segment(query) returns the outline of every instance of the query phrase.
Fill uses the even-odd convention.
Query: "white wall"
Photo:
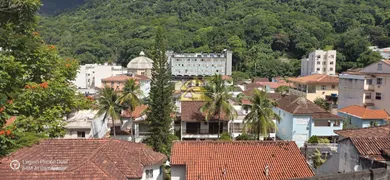
[[[140,180],[163,180],[163,173],[160,169],[160,166],[162,165],[155,165],[151,166],[146,166],[143,171],[142,179]],[[146,178],[146,170],[150,170],[148,169],[153,169],[153,178]]]
[[[345,139],[347,140],[340,141],[338,146],[339,156],[339,172],[353,172],[356,165],[359,165],[359,155],[356,149],[352,143],[349,139]]]
[[[87,75],[86,66],[80,66],[80,68],[76,76],[76,78],[74,82],[78,88],[82,88],[84,89],[88,88],[87,85],[87,78],[86,73]]]
[[[171,168],[171,180],[185,180],[186,178],[186,169],[184,165],[172,165]]]
[[[338,109],[353,105],[357,105],[362,106],[363,104],[365,95],[364,94],[364,83],[365,83],[364,79],[364,75],[354,75],[340,74],[339,83],[338,105]]]
[[[85,132],[85,138],[88,138],[90,135],[90,129],[66,129],[66,133],[63,138],[66,139],[74,139],[78,138],[78,132]]]

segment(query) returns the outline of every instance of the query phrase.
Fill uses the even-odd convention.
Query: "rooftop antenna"
[[[265,167],[265,172],[264,172],[266,177],[270,176],[269,175],[269,168],[268,163]]]

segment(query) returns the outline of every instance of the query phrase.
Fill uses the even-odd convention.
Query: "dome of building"
[[[133,59],[127,64],[127,68],[130,69],[144,69],[142,70],[148,69],[152,69],[153,64],[153,60],[145,56],[144,52],[142,50],[140,53],[140,56]]]

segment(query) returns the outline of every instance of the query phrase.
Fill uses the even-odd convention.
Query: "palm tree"
[[[140,100],[138,97],[143,95],[143,93],[140,89],[140,85],[133,79],[130,79],[125,82],[125,84],[122,94],[116,101],[116,103],[120,105],[125,107],[129,111],[130,117],[130,121],[132,125],[132,141],[135,141],[134,126],[133,120],[131,115],[135,108],[141,104]]]
[[[98,111],[95,117],[100,116],[104,113],[103,123],[109,115],[110,118],[111,116],[112,121],[114,134],[114,138],[116,138],[115,125],[115,120],[119,119],[119,107],[117,103],[116,102],[118,98],[118,95],[114,89],[110,87],[106,86],[99,91],[99,95],[97,99],[98,105]]]
[[[221,119],[221,113],[223,113],[226,120],[231,120],[237,117],[237,112],[234,108],[229,102],[228,100],[232,98],[232,94],[229,91],[229,87],[225,86],[221,75],[214,75],[213,77],[209,78],[205,87],[204,98],[207,102],[200,108],[200,112],[205,115],[205,120],[207,121],[213,119],[217,116],[218,126],[218,138],[220,137]]]
[[[266,136],[268,134],[268,130],[272,128],[276,128],[276,126],[272,119],[275,119],[280,122],[280,117],[275,113],[273,112],[272,107],[276,107],[276,103],[270,101],[267,97],[266,92],[255,89],[252,95],[249,99],[250,99],[251,105],[248,105],[250,110],[250,111],[245,117],[243,120],[245,124],[245,127],[247,127],[253,131],[257,133],[257,139],[260,140],[260,135]]]

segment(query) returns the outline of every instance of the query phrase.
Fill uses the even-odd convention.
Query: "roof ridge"
[[[326,75],[322,75],[323,76],[316,80],[317,82],[321,80],[326,77],[328,76]]]
[[[345,131],[358,130],[365,129],[376,128],[380,128],[386,126],[390,126],[390,124],[385,124],[385,125],[369,127],[360,128],[352,129],[348,129],[334,130],[335,131],[339,131],[337,132],[341,131]]]

